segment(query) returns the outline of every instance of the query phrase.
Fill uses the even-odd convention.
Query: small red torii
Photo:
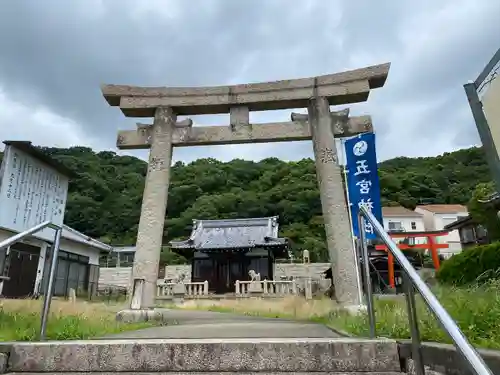
[[[440,266],[440,262],[438,249],[444,249],[450,246],[446,243],[438,243],[435,237],[446,236],[450,231],[440,230],[438,231],[423,231],[401,232],[387,232],[393,238],[410,238],[425,237],[428,242],[421,244],[416,243],[411,245],[403,243],[397,243],[398,247],[401,251],[412,249],[429,249],[430,251],[434,266],[437,272]],[[393,255],[388,250],[386,244],[381,244],[379,245],[375,245],[375,250],[382,250],[388,252],[388,273],[389,281],[391,288],[395,288],[394,261]]]

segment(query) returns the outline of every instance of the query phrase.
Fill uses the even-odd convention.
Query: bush
[[[464,251],[455,255],[443,263],[436,276],[441,283],[459,286],[474,283],[483,283],[487,281],[500,278],[500,242],[496,242],[491,244],[478,246]]]

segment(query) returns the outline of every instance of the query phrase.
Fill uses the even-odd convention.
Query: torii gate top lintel
[[[371,89],[379,88],[384,85],[388,75],[390,63],[385,63],[354,70],[338,73],[308,78],[226,86],[202,87],[146,87],[119,85],[105,85],[101,87],[104,97],[111,106],[119,106],[126,117],[153,117],[157,107],[173,107],[177,115],[191,115],[229,113],[231,107],[244,106],[252,111],[272,110],[307,107],[310,99],[318,96],[327,98],[330,105],[339,105],[366,101]]]

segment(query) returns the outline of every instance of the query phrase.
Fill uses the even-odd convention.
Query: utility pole
[[[485,87],[496,79],[497,72],[500,67],[500,50],[499,48],[490,61],[476,79],[475,81],[471,81],[463,86],[473,115],[474,119],[483,147],[493,180],[496,186],[497,192],[500,192],[500,129],[495,129],[495,127],[500,127],[500,118],[496,119],[495,124],[491,123],[491,118],[489,123],[484,111],[483,103],[478,95]],[[500,85],[500,81],[495,83]],[[500,92],[498,98],[500,101]]]

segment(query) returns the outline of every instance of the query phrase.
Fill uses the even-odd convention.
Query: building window
[[[389,231],[403,231],[402,223],[400,222],[389,222],[388,225]]]
[[[416,222],[411,222],[411,228],[412,230],[416,230],[417,229]]]
[[[135,254],[135,252],[111,252],[101,256],[100,259],[100,267],[129,267],[133,266]]]
[[[74,289],[77,295],[88,292],[89,270],[89,257],[79,255],[60,250],[58,256],[54,284],[54,296],[67,296],[69,293],[69,289]],[[44,271],[42,279],[42,290],[39,291],[43,294],[48,280],[51,257],[51,250],[47,249],[47,255],[45,261]]]
[[[99,266],[103,268],[107,268],[109,263],[109,254],[101,254],[99,258]]]
[[[131,252],[130,253],[122,252],[120,253],[118,253],[120,267],[129,267],[133,266],[134,261],[134,257],[135,253]]]
[[[117,253],[115,252],[110,252],[110,253],[102,255],[101,254],[100,261],[100,267],[116,267],[117,265],[118,258],[117,257]]]
[[[476,238],[475,237],[474,231],[472,227],[465,227],[460,230],[460,234],[461,242],[464,243],[468,243],[475,242]]]

